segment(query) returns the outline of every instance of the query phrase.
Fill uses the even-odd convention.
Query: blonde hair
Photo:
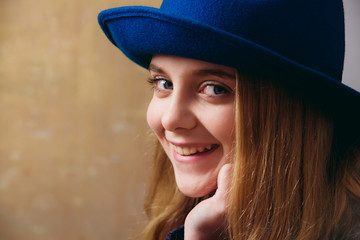
[[[334,239],[347,233],[346,226],[353,220],[348,202],[360,196],[360,155],[359,144],[349,147],[350,142],[344,147],[347,151],[340,149],[340,139],[336,139],[337,134],[333,117],[308,101],[299,94],[278,82],[261,77],[239,74],[237,83],[236,100],[236,131],[233,181],[231,191],[228,219],[229,233],[234,239]],[[177,189],[171,164],[161,147],[157,143],[153,174],[148,195],[145,202],[145,210],[149,219],[144,235],[144,239],[165,239],[166,233],[178,226],[183,224],[187,214],[202,199],[192,199],[184,196]]]

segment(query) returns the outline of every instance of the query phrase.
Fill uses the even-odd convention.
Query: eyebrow
[[[231,74],[225,71],[218,69],[200,69],[195,71],[195,74],[201,76],[206,76],[211,75],[220,77],[225,78],[235,79],[236,78],[234,74]]]
[[[234,74],[231,74],[227,72],[220,69],[210,69],[204,68],[206,69],[201,69],[194,71],[194,74],[200,76],[210,76],[208,75],[216,76],[220,77],[225,78],[235,79],[236,78]],[[150,64],[148,68],[149,70],[154,72],[164,74],[165,72],[159,67],[153,64]]]
[[[148,68],[149,71],[152,71],[158,73],[164,73],[164,71],[160,68],[154,65],[155,64],[150,64]]]

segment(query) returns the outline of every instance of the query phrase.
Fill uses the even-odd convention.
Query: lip
[[[220,145],[218,144],[187,144],[176,144],[170,143],[173,145],[179,147],[203,147],[207,145],[214,145],[214,146],[211,150],[191,155],[182,155],[176,152],[174,148],[172,146],[172,153],[174,157],[175,160],[179,162],[187,163],[199,161],[202,159],[206,158],[219,148]]]
[[[191,143],[189,142],[185,143],[181,143],[169,141],[167,142],[177,147],[204,147],[208,145],[217,145],[219,144],[209,143]]]

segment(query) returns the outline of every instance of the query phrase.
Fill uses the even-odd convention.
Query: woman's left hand
[[[218,181],[218,187],[215,193],[212,197],[205,200],[201,202],[190,212],[186,218],[184,228],[185,233],[184,238],[186,240],[200,240],[204,239],[208,240],[215,239],[217,240],[222,239],[227,239],[227,226],[226,221],[228,202],[228,198],[231,179],[232,168],[231,164],[225,164],[220,170],[218,176],[217,183]]]

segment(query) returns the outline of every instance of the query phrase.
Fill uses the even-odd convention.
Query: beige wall
[[[66,240],[135,239],[139,230],[142,219],[142,202],[149,169],[149,162],[146,155],[152,153],[146,145],[148,130],[145,119],[146,103],[151,95],[151,90],[146,84],[147,73],[126,59],[104,36],[97,23],[97,13],[103,9],[124,5],[146,5],[159,6],[161,1],[107,0],[0,0],[0,239],[5,240],[16,239]]]
[[[145,120],[146,103],[152,93],[145,82],[147,76],[146,72],[133,64],[111,45],[102,33],[97,23],[97,15],[100,10],[121,5],[146,5],[159,6],[161,0],[144,1],[130,0],[0,0],[0,240],[7,240],[91,240],[136,239],[143,218],[142,211],[143,196],[149,169],[148,156],[151,151],[146,145],[148,130]],[[359,67],[346,67],[350,71]],[[350,83],[354,78],[349,75]]]

